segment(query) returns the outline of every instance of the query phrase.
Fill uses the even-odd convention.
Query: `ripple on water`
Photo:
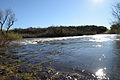
[[[105,79],[109,80],[109,79],[106,74],[105,72],[106,68],[100,68],[102,69],[98,69],[95,73],[95,74],[99,80],[101,80]]]
[[[47,58],[54,60],[51,63],[52,66],[56,66],[59,70],[64,70],[64,66],[67,67],[73,67],[77,65],[78,65],[80,69],[86,70],[90,72],[95,74],[99,80],[109,79],[111,76],[109,75],[113,75],[116,72],[117,72],[118,75],[120,73],[116,71],[120,70],[118,66],[119,66],[120,60],[120,52],[119,41],[120,39],[116,39],[117,36],[115,35],[92,35],[88,36],[83,36],[73,37],[65,38],[67,37],[57,38],[46,38],[26,39],[20,43],[20,44],[25,48],[20,48],[18,54],[19,53],[23,51],[27,54],[29,55],[26,55],[30,61],[31,62],[38,62],[47,60]],[[72,70],[67,68],[68,70],[66,71],[70,71]],[[63,66],[59,67],[62,63],[63,65]],[[114,69],[114,72],[112,72],[112,69]],[[30,58],[32,57],[30,56],[36,56],[34,57]],[[108,79],[107,75],[110,77]],[[24,43],[26,44],[21,44]],[[107,71],[106,69],[107,67]],[[74,38],[76,39],[73,39]],[[36,54],[33,54],[34,53]],[[97,69],[99,70],[96,70]],[[109,69],[109,72],[108,71]],[[21,51],[20,50],[21,49]]]

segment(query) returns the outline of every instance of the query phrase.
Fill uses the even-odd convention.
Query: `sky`
[[[108,28],[110,28],[110,24],[112,20],[112,6],[116,4],[119,0],[0,0],[0,9],[4,10],[9,8],[13,10],[13,11],[16,15],[17,20],[13,26],[11,27],[14,28],[23,28],[34,27],[38,27],[42,28],[52,26],[61,26],[59,25],[68,26],[73,26],[88,25],[92,25],[105,26]]]

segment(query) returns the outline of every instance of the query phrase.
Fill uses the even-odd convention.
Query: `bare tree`
[[[114,6],[112,10],[113,10],[112,14],[114,18],[113,25],[116,25],[118,28],[118,30],[117,30],[120,35],[120,2],[118,3]]]
[[[1,9],[0,12],[0,26],[1,30],[0,30],[3,34],[3,27],[6,28],[6,34],[8,32],[10,28],[14,23],[16,20],[15,15],[11,9],[6,9],[4,13]]]
[[[113,9],[113,13],[112,14],[114,18],[114,22],[112,23],[117,24],[119,24],[120,26],[120,3],[118,3],[113,7],[112,11]]]

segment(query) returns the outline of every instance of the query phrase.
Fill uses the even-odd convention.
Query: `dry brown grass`
[[[7,33],[8,34],[4,33],[0,33],[0,47],[4,47],[8,45],[11,41],[22,38],[22,36],[17,34],[15,34],[11,32]]]

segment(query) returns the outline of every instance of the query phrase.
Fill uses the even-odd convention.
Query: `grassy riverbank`
[[[9,33],[2,32],[4,33],[0,33],[0,47],[4,47],[8,46],[9,43],[14,40],[21,39],[23,37],[19,34],[16,34],[12,32],[7,32]]]

